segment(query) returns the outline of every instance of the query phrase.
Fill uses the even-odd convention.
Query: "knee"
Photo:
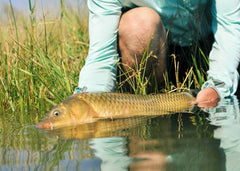
[[[121,39],[125,40],[126,37],[127,39],[131,38],[143,39],[140,41],[150,41],[148,40],[143,40],[151,38],[158,28],[158,27],[161,22],[160,16],[159,16],[157,12],[156,12],[150,8],[146,7],[139,7],[128,11],[122,15],[119,25],[119,39]]]
[[[118,41],[119,51],[122,58],[122,62],[131,68],[140,62],[142,57],[145,50],[149,47],[149,51],[151,51],[153,55],[159,56],[158,59],[165,55],[165,50],[160,50],[159,48],[164,41],[166,36],[166,32],[160,17],[157,12],[147,7],[139,7],[128,11],[122,15],[119,25],[119,37]],[[163,55],[160,54],[163,53]]]

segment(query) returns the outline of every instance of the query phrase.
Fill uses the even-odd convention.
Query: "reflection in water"
[[[240,119],[239,104],[238,100],[236,96],[234,96],[223,100],[219,103],[218,107],[214,108],[208,109],[209,115],[210,113],[209,118],[210,124],[218,126],[218,127],[214,132],[214,137],[218,139],[220,139],[220,147],[223,148],[226,156],[226,169],[229,170],[240,170]]]
[[[220,102],[218,107],[214,108],[205,109],[208,113],[202,111],[192,114],[176,114],[169,116],[149,118],[151,117],[141,117],[101,121],[89,124],[84,124],[78,127],[67,128],[50,131],[37,129],[33,126],[28,126],[36,124],[33,116],[32,119],[18,115],[6,114],[0,114],[0,170],[101,170],[105,171],[112,170],[134,171],[145,170],[240,170],[240,164],[239,158],[240,154],[240,121],[239,104],[235,97]]]
[[[158,163],[155,163],[155,165],[149,165],[144,168],[146,169],[151,168],[151,170],[213,170],[224,170],[225,166],[224,167],[225,159],[223,150],[219,148],[219,140],[213,139],[211,132],[213,131],[213,127],[207,127],[209,126],[205,120],[196,121],[197,125],[191,123],[193,116],[197,120],[199,116],[191,115],[183,115],[181,118],[176,115],[169,120],[157,118],[152,125],[152,129],[158,130],[158,132],[154,131],[156,133],[151,136],[151,140],[154,140],[158,142],[147,143],[150,141],[145,139],[144,148],[138,147],[135,146],[137,152],[136,156],[140,153],[148,154],[150,155],[155,153],[153,152],[158,152]],[[138,167],[134,167],[133,170],[145,170]]]
[[[128,156],[127,143],[126,138],[122,137],[108,137],[106,138],[95,138],[90,141],[91,143],[91,148],[94,149],[94,153],[96,157],[100,158],[102,160],[101,169],[101,170],[112,171],[127,171],[129,166],[132,161],[132,159]]]
[[[48,135],[62,139],[83,139],[96,138],[105,137],[122,136],[135,135],[135,134],[144,136],[146,131],[146,127],[145,126],[148,119],[153,118],[155,117],[151,116],[137,116],[139,117],[135,117],[116,119],[110,119],[100,120],[96,122],[91,123],[81,124],[77,126],[70,127],[66,127],[50,130],[46,132]]]
[[[46,134],[50,136],[54,136],[63,139],[89,139],[88,147],[93,151],[94,156],[95,157],[83,160],[80,165],[83,170],[99,170],[108,171],[116,170],[127,171],[129,166],[134,160],[128,156],[127,139],[128,136],[147,137],[147,131],[146,125],[148,120],[154,117],[144,116],[139,117],[134,117],[123,119],[106,120],[102,120],[92,123],[82,124],[75,127],[60,128],[55,130],[47,131]]]

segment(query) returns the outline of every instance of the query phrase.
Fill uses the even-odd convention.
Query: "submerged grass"
[[[74,88],[77,86],[79,73],[83,65],[88,52],[88,32],[86,10],[78,12],[72,10],[65,7],[62,0],[60,0],[61,8],[59,16],[54,20],[49,20],[42,8],[42,20],[37,21],[35,11],[36,6],[29,1],[29,6],[30,16],[23,18],[19,18],[15,15],[11,0],[9,2],[11,7],[9,20],[10,21],[0,28],[0,107],[2,111],[19,111],[26,113],[32,110],[37,111],[48,110],[49,106],[55,105],[73,93]],[[175,59],[174,54],[169,57],[174,63],[174,67],[169,69],[164,76],[165,80],[165,86],[161,91],[166,92],[176,89],[182,89],[199,88],[204,81],[206,74],[198,64],[195,58],[195,54],[192,54],[193,65],[190,65],[188,70],[184,74],[184,79],[180,79],[178,74],[180,60]],[[117,84],[116,91],[123,92],[129,91],[124,88],[127,82],[131,85],[132,93],[139,94],[146,94],[146,87],[148,86],[150,78],[146,78],[145,73],[145,69],[148,57],[152,54],[146,50],[144,57],[140,66],[132,70],[134,74],[129,76],[124,80],[120,80]],[[200,48],[201,55],[207,62],[207,58]],[[135,84],[130,77],[134,77],[136,81]],[[170,72],[174,72],[174,78],[172,78]],[[157,87],[156,92],[160,91]],[[126,76],[128,73],[124,73]]]

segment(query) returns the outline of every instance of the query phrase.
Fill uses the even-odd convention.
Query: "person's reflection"
[[[101,160],[101,162],[93,162],[89,167],[93,167],[94,163],[98,165],[99,170],[124,170],[138,171],[143,170],[225,170],[225,156],[222,148],[219,148],[220,140],[204,135],[204,132],[199,133],[204,137],[199,138],[194,125],[189,123],[190,115],[182,118],[184,123],[184,125],[181,139],[178,135],[179,131],[178,125],[179,123],[177,114],[170,119],[161,117],[151,120],[151,129],[149,133],[150,137],[146,138],[143,138],[139,135],[126,137],[119,137],[99,138],[91,139],[90,147],[94,150],[95,157]],[[214,128],[211,128],[210,132],[212,132]]]
[[[119,170],[123,171],[132,170],[139,170],[137,171],[148,169],[154,170],[158,170],[163,167],[166,162],[167,155],[157,151],[147,151],[143,149],[152,145],[159,142],[152,140],[146,140],[143,138],[141,138],[143,135],[141,131],[139,133],[140,125],[134,134],[127,137],[112,137],[98,138],[94,138],[90,140],[90,146],[93,151],[95,156],[101,160],[99,168],[105,171],[115,171]],[[170,124],[164,123],[162,126]],[[146,132],[145,128],[143,132]]]
[[[129,168],[130,171],[143,171],[150,170],[152,171],[165,170],[165,166],[167,162],[168,164],[168,155],[163,152],[160,150],[158,150],[154,149],[154,146],[158,145],[159,142],[156,140],[152,139],[146,140],[142,140],[141,138],[137,137],[130,137],[129,140],[129,155],[135,159],[136,160],[132,163],[131,164]],[[152,146],[153,148],[152,150],[151,148]]]
[[[94,138],[90,140],[90,145],[93,150],[96,157],[101,159],[101,163],[100,170],[105,171],[127,171],[129,166],[132,161],[132,160],[127,154],[128,152],[126,147],[127,143],[126,139],[123,137],[108,137],[104,138]]]
[[[149,170],[219,170],[225,170],[225,157],[223,149],[219,148],[220,142],[219,140],[212,138],[211,133],[206,133],[206,131],[198,131],[195,125],[192,124],[190,118],[196,115],[191,115],[187,114],[182,117],[182,130],[179,130],[179,119],[178,115],[173,115],[170,119],[164,118],[159,118],[153,121],[151,127],[151,135],[150,139],[143,140],[135,138],[131,138],[129,144],[129,155],[139,159],[141,158],[146,160],[144,160],[132,163],[130,167],[130,171]],[[199,129],[208,129],[207,132],[213,132],[214,127],[208,128],[208,125],[204,125]]]
[[[214,132],[214,137],[218,139],[220,139],[220,147],[224,149],[225,154],[226,158],[226,169],[229,170],[240,170],[240,119],[239,104],[238,100],[235,95],[233,97],[225,99],[219,102],[218,106],[216,108],[212,108],[208,109],[210,124],[217,126],[219,126]]]
[[[136,145],[138,147],[128,147],[128,142],[127,142],[125,137],[110,137],[106,138],[96,138],[91,140],[91,147],[94,151],[95,156],[100,159],[102,161],[94,164],[99,164],[99,170],[108,171],[120,171],[135,170],[139,171],[146,170],[158,170],[162,168],[163,168],[167,161],[167,155],[161,153],[157,151],[153,151],[145,152],[145,150],[141,151],[137,151],[135,155],[130,155],[128,154],[130,149],[133,148],[133,149],[138,148],[140,144]],[[142,141],[136,137],[131,137],[129,141],[131,141],[130,145],[131,144],[136,141],[133,139],[139,140],[139,143],[144,143],[144,141]],[[149,145],[150,141],[146,141],[145,143]],[[92,166],[87,166],[93,168],[93,164]],[[95,165],[94,168],[98,168]],[[146,144],[143,144],[144,147]]]

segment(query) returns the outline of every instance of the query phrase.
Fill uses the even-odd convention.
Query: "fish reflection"
[[[100,120],[96,122],[83,124],[77,126],[60,128],[55,130],[48,131],[46,132],[48,135],[57,137],[61,139],[87,139],[92,138],[109,137],[118,136],[139,135],[143,135],[143,137],[146,130],[146,123],[148,119],[152,118],[154,117],[146,116],[137,116],[139,117],[135,117],[116,119],[112,119]]]
[[[60,138],[61,139],[88,139],[88,146],[94,153],[94,157],[89,158],[82,161],[79,166],[84,170],[128,170],[129,166],[137,159],[135,157],[148,159],[148,156],[135,156],[134,158],[129,156],[128,146],[129,137],[147,137],[147,128],[146,126],[149,120],[155,117],[145,116],[139,116],[137,117],[125,118],[119,119],[109,120],[100,120],[96,122],[92,123],[82,124],[75,127],[69,127],[61,128],[54,130],[46,131],[47,135]],[[148,161],[151,161],[150,157]]]

